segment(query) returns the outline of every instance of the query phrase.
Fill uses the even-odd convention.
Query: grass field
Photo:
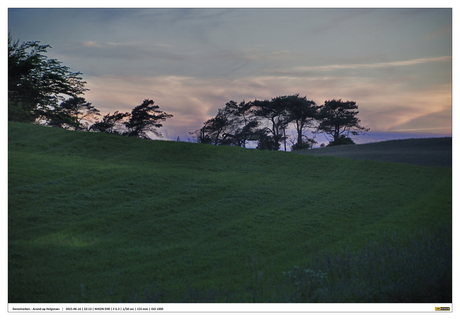
[[[74,132],[34,125],[8,123],[8,302],[349,302],[452,302],[452,169],[448,167],[426,167],[404,164],[325,157],[178,142],[151,141],[99,133]]]
[[[444,138],[433,138],[415,139],[395,140],[372,143],[356,145],[347,145],[296,151],[300,154],[323,156],[334,156],[344,158],[359,160],[371,160],[387,162],[404,163],[423,166],[429,166],[452,167],[452,137],[446,137]]]

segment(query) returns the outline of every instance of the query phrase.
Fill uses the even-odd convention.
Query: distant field
[[[360,160],[371,160],[388,162],[403,163],[424,166],[452,167],[452,137],[446,138],[437,138],[415,139],[396,140],[372,143],[356,145],[350,145],[329,147],[300,151],[296,153],[320,156],[332,156]]]
[[[101,133],[75,132],[29,124],[8,123],[8,299],[9,303],[150,302],[423,302],[452,302],[452,167],[427,167],[385,162],[359,161],[334,157],[319,157],[299,154],[177,142],[145,140]]]

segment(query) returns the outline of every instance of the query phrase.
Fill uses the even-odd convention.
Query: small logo
[[[435,307],[435,311],[450,311],[450,307]]]

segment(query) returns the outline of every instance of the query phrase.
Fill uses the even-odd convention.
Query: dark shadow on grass
[[[293,266],[293,269],[279,274],[268,276],[258,270],[254,270],[254,275],[243,289],[235,291],[214,289],[201,290],[189,286],[181,292],[169,292],[163,288],[153,287],[145,291],[143,296],[134,295],[130,302],[163,303],[173,302],[208,303],[228,302],[233,303],[452,303],[452,233],[450,228],[441,227],[431,234],[421,232],[409,241],[403,240],[395,235],[388,235],[384,241],[370,243],[358,253],[346,248],[336,254],[320,254],[307,266]]]
[[[332,156],[357,160],[371,160],[387,162],[405,163],[422,166],[427,166],[452,167],[452,137],[445,138],[408,139],[402,140],[396,140],[356,145],[350,145],[336,146],[314,149],[298,151],[295,153],[319,156]]]

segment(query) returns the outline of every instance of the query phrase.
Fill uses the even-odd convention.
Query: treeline
[[[8,121],[31,122],[68,129],[110,133],[149,139],[149,132],[161,137],[159,130],[162,126],[162,122],[174,116],[160,110],[153,100],[145,99],[140,105],[133,108],[131,112],[122,113],[118,111],[104,115],[82,96],[88,90],[80,72],[72,72],[55,59],[48,59],[45,54],[50,45],[40,45],[38,41],[30,41],[19,44],[19,41],[13,41],[9,33],[8,40]],[[208,143],[218,145],[230,145],[246,147],[252,143],[257,145],[257,149],[272,150],[279,150],[282,145],[287,149],[288,138],[292,150],[311,148],[316,142],[313,137],[308,137],[307,132],[323,132],[333,138],[328,145],[349,144],[354,142],[348,135],[356,135],[360,131],[370,130],[359,125],[357,106],[354,101],[329,100],[319,107],[314,101],[295,95],[276,97],[270,100],[257,100],[246,102],[229,101],[223,109],[219,109],[216,116],[206,121],[203,127],[189,134],[199,143]],[[289,127],[293,127],[295,133],[292,137],[287,133]]]
[[[174,116],[160,110],[153,100],[145,99],[142,104],[133,108],[131,112],[121,113],[117,111],[112,114],[101,116],[100,111],[96,108],[82,96],[88,90],[85,86],[86,82],[82,80],[80,72],[70,72],[69,68],[63,65],[55,59],[48,59],[45,54],[50,45],[40,45],[38,41],[30,41],[19,44],[19,40],[14,42],[9,34],[8,41],[8,121],[28,122],[74,130],[87,131],[93,131],[140,137],[148,139],[150,133],[161,136],[157,129],[163,126],[161,122]]]
[[[360,125],[360,121],[357,117],[358,107],[355,101],[329,100],[319,107],[314,101],[296,95],[274,97],[270,100],[257,100],[246,102],[229,101],[223,109],[219,109],[216,116],[206,121],[203,127],[189,134],[193,136],[198,143],[206,143],[218,145],[231,145],[245,147],[250,142],[256,143],[258,149],[267,150],[278,150],[282,147],[287,151],[287,144],[290,137],[287,133],[289,127],[293,128],[294,134],[289,141],[292,150],[308,149],[317,143],[314,138],[306,136],[308,131],[314,133],[323,132],[332,138],[328,145],[354,144],[349,134],[356,135],[361,131],[366,131],[370,129]]]

